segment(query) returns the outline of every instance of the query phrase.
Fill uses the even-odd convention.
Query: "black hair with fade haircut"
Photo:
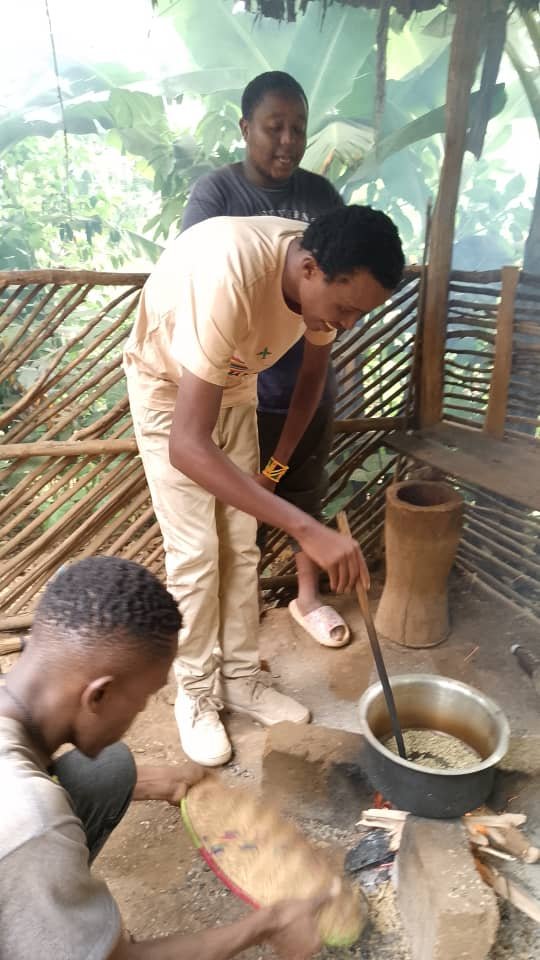
[[[38,604],[34,618],[32,636],[37,635],[37,643],[44,636],[61,644],[68,640],[81,649],[91,650],[102,644],[109,649],[117,646],[127,646],[151,658],[170,655],[176,643],[176,636],[181,626],[181,617],[176,602],[160,581],[146,569],[137,563],[116,557],[99,556],[87,558],[61,569],[48,584]]]
[[[393,221],[385,214],[368,206],[353,205],[337,208],[318,217],[308,226],[301,239],[301,247],[310,252],[329,281],[341,274],[349,274],[360,268],[368,269],[377,281],[388,290],[395,290],[401,279],[405,262],[399,233]]]
[[[249,82],[243,92],[241,100],[241,110],[243,119],[250,120],[255,109],[268,93],[278,93],[290,98],[300,98],[304,101],[307,111],[308,103],[306,95],[301,85],[288,73],[281,71],[269,71],[259,75]]]

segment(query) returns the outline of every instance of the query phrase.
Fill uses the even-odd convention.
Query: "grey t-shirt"
[[[88,862],[89,853],[81,821],[75,815],[64,789],[46,773],[46,758],[38,754],[21,724],[12,719],[0,715],[0,960],[33,960],[40,957],[58,960],[103,960],[108,957],[121,934],[121,920],[117,906],[105,883],[91,873]]]
[[[309,222],[321,214],[344,204],[342,199],[330,182],[320,175],[298,168],[284,185],[274,188],[265,188],[256,186],[247,181],[242,172],[242,165],[238,163],[221,168],[199,178],[193,188],[182,219],[182,230],[210,217],[221,216],[257,216],[264,215],[277,216]]]
[[[242,164],[237,163],[212,172],[200,178],[193,187],[182,221],[182,230],[208,218],[219,216],[254,216],[269,215],[309,222],[318,216],[343,204],[342,199],[330,182],[320,175],[298,168],[283,186],[269,189],[255,186],[247,181],[243,174]],[[302,338],[279,360],[257,378],[258,409],[262,412],[285,414],[288,409],[303,357],[304,342]],[[320,405],[333,405],[336,389],[334,372],[331,367]]]

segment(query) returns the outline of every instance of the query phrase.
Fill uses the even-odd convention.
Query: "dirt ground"
[[[193,932],[210,925],[221,925],[242,915],[246,908],[218,883],[192,848],[175,809],[159,803],[134,804],[99,858],[96,866],[117,899],[127,927],[138,940],[179,930]],[[524,645],[538,650],[538,633],[533,621],[478,589],[467,579],[454,577],[451,590],[452,634],[441,647],[414,652],[387,643],[384,647],[389,673],[424,671],[449,675],[482,689],[503,707],[512,726],[514,758],[519,757],[519,771],[529,763],[534,774],[540,773],[540,717],[538,697],[510,654],[510,645],[519,639]],[[286,609],[274,609],[266,615],[261,628],[261,655],[269,662],[276,685],[289,694],[298,695],[312,710],[314,722],[357,731],[356,701],[364,689],[375,679],[366,636],[355,603],[348,597],[335,601],[350,623],[354,637],[349,647],[339,650],[322,649],[291,624]],[[362,879],[370,901],[370,925],[358,946],[337,953],[365,960],[410,960],[395,907],[392,882],[372,873]],[[135,723],[127,739],[139,763],[178,762],[181,755],[172,709],[174,688],[172,684],[157,695]],[[259,782],[265,730],[247,719],[232,716],[225,719],[235,748],[233,760],[222,773],[230,781]],[[540,928],[510,906],[501,909],[501,923],[497,941],[489,960],[537,960],[540,956]],[[504,774],[499,785],[499,805],[529,814],[528,834],[540,846],[540,791],[536,780],[521,772]],[[354,823],[348,833],[326,825],[305,821],[304,828],[319,841],[337,843],[345,850],[355,844]],[[540,877],[540,865],[526,868],[525,882],[535,890]],[[256,948],[245,954],[253,960],[266,952]]]

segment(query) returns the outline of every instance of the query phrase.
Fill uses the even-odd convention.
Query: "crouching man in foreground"
[[[113,557],[95,557],[66,567],[49,583],[38,606],[30,639],[0,691],[0,957],[12,960],[53,960],[174,960],[225,960],[250,946],[269,941],[284,958],[299,960],[309,957],[320,947],[316,919],[326,899],[284,902],[256,911],[235,923],[184,937],[181,933],[135,944],[124,934],[119,909],[106,884],[91,873],[91,864],[133,800],[157,799],[177,804],[189,785],[200,780],[203,771],[193,763],[164,767],[136,767],[129,749],[119,741],[150,696],[165,684],[176,652],[181,619],[175,601],[158,580],[140,565]],[[75,748],[52,761],[58,748],[67,742]]]

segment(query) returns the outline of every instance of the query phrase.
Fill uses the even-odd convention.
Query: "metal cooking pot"
[[[365,740],[363,764],[372,785],[396,806],[419,816],[431,818],[457,818],[482,804],[492,791],[496,765],[507,752],[510,732],[508,721],[496,703],[479,691],[461,682],[442,676],[427,674],[410,674],[391,677],[391,684],[402,729],[421,728],[439,731],[456,737],[477,751],[482,759],[474,765],[462,770],[442,770],[425,766],[403,759],[385,747],[380,740],[391,734],[391,727],[381,683],[374,684],[365,691],[359,703],[361,730]]]

